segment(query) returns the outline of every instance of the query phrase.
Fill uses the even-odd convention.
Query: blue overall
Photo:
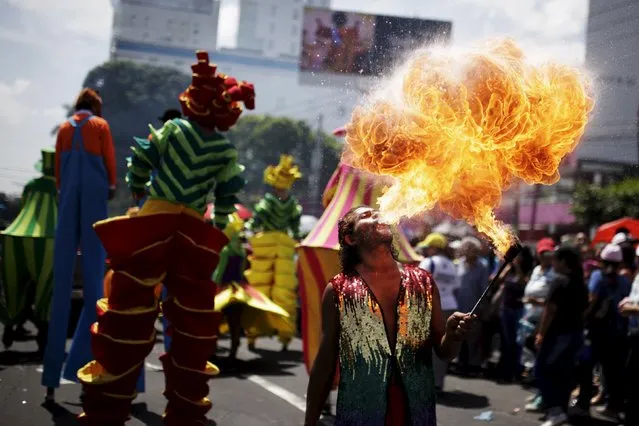
[[[106,253],[93,227],[93,223],[107,218],[109,183],[103,157],[85,151],[81,129],[93,116],[89,115],[78,122],[68,119],[74,130],[71,150],[60,153],[60,187],[58,220],[56,229],[54,255],[54,287],[47,348],[44,356],[42,382],[44,386],[54,388],[59,387],[62,367],[65,361],[65,350],[70,309],[74,270],[78,247],[82,252],[83,291],[84,303],[64,370],[63,378],[77,382],[77,371],[93,359],[91,344],[90,326],[97,320],[96,303],[103,295],[103,280],[105,269]]]
[[[171,336],[168,335],[168,329],[170,324],[164,315],[162,315],[163,336],[163,340],[165,352],[169,352],[171,341]],[[162,286],[161,299],[163,301],[167,300],[168,296],[167,292],[166,287]],[[137,207],[142,208],[142,207],[148,198],[146,195],[139,203]],[[153,170],[151,176],[151,181],[157,173],[157,170]]]

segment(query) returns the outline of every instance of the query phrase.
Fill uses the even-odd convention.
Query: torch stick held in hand
[[[523,247],[518,243],[516,243],[509,248],[504,256],[504,261],[495,275],[493,279],[490,283],[485,289],[473,308],[470,313],[471,315],[475,314],[477,309],[481,304],[487,295],[494,286],[499,280],[501,274],[506,267],[513,262],[513,261],[521,251]]]

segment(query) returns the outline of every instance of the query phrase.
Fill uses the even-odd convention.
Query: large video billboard
[[[361,13],[337,11],[321,8],[306,7],[304,11],[302,38],[302,51],[300,59],[300,70],[304,72],[370,75],[379,75],[384,73],[398,61],[403,59],[408,51],[437,42],[447,44],[450,40],[452,28],[451,22],[366,14]]]

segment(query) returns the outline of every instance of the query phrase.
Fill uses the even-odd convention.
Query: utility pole
[[[636,122],[636,129],[637,149],[637,159],[639,165],[639,106],[638,106]]]
[[[531,236],[534,235],[534,231],[536,223],[538,200],[540,196],[541,189],[541,185],[535,184],[533,188],[530,223],[530,228]]]
[[[516,181],[514,188],[514,201],[513,214],[512,221],[514,229],[519,233],[520,224],[519,220],[520,210],[521,186],[521,181]]]
[[[318,126],[315,138],[315,144],[311,159],[311,175],[309,181],[311,202],[313,213],[321,213],[319,207],[321,203],[321,187],[320,189],[321,172],[323,160],[323,139],[322,135],[324,116],[321,112],[318,116]]]

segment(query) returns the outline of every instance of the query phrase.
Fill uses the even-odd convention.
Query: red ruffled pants
[[[219,316],[214,310],[215,283],[210,279],[219,259],[219,253],[228,240],[222,232],[190,214],[182,213],[156,214],[118,218],[98,223],[95,228],[111,260],[112,271],[109,275],[111,291],[109,298],[98,301],[98,320],[92,327],[92,348],[95,359],[77,372],[85,392],[84,411],[79,417],[81,424],[119,426],[128,420],[132,401],[135,397],[135,387],[146,357],[155,345],[155,323],[160,309],[154,289],[160,282],[166,287],[169,297],[162,305],[163,313],[171,324],[172,343],[169,352],[161,356],[166,379],[165,396],[168,402],[164,415],[164,424],[179,426],[201,425],[206,423],[206,414],[213,404],[207,397],[209,390],[207,381],[219,371],[208,360],[215,349]]]

